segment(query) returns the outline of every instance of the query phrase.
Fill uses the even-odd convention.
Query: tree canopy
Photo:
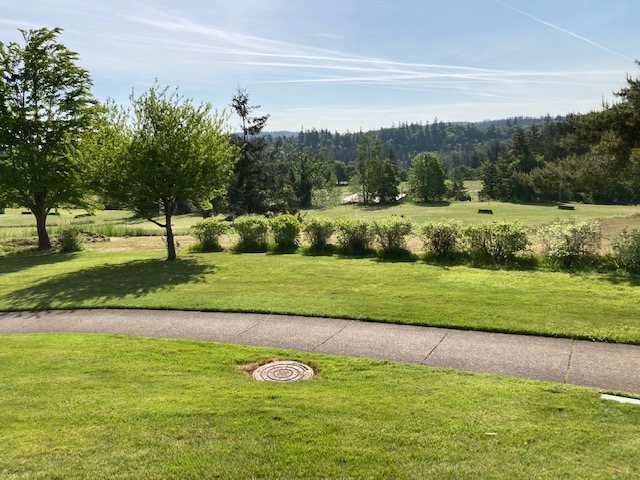
[[[176,253],[172,225],[172,217],[180,201],[191,201],[207,207],[209,200],[226,188],[237,156],[237,148],[230,144],[230,135],[225,116],[212,111],[210,103],[195,104],[179,95],[177,90],[171,91],[154,85],[151,89],[138,97],[130,95],[131,111],[123,111],[113,107],[111,114],[112,125],[118,125],[117,129],[109,128],[105,130],[106,143],[117,134],[127,146],[108,158],[108,163],[102,169],[111,171],[113,175],[106,175],[105,194],[110,195],[143,217],[166,229],[168,260],[176,260]],[[156,220],[157,215],[163,216],[164,221]]]
[[[445,175],[444,166],[436,154],[429,152],[424,152],[415,156],[412,161],[409,173],[409,183],[412,194],[423,202],[432,202],[442,200],[447,191],[445,183]]]
[[[62,29],[21,30],[25,45],[13,42],[8,44],[0,43],[0,190],[5,201],[28,208],[35,215],[40,249],[49,249],[51,244],[46,228],[47,217],[52,209],[68,205],[88,207],[87,197],[90,181],[86,166],[75,152],[87,128],[91,125],[96,104],[90,92],[92,82],[88,72],[77,65],[79,56],[57,41]]]

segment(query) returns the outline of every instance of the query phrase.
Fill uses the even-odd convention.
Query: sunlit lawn
[[[572,218],[579,219],[598,219],[625,216],[640,216],[640,207],[636,206],[574,204],[575,211],[559,210],[555,204],[544,205],[536,204],[515,204],[499,202],[460,202],[433,204],[421,204],[409,202],[396,205],[384,206],[377,205],[367,206],[350,204],[336,206],[320,210],[312,210],[305,212],[309,215],[320,215],[336,219],[356,217],[382,218],[394,215],[403,215],[418,223],[423,223],[428,221],[453,220],[459,220],[465,223],[476,223],[497,220],[517,220],[531,224],[547,223],[552,221]],[[479,214],[478,209],[488,209],[493,211],[493,215]]]
[[[458,266],[447,267],[416,262],[381,262],[373,258],[342,258],[335,256],[212,253],[195,255],[175,263],[161,261],[165,251],[97,251],[69,254],[12,253],[0,257],[0,310],[113,307],[272,312],[365,319],[387,322],[598,339],[611,341],[640,343],[640,290],[637,277],[620,274],[581,273],[575,274],[559,271],[531,270],[512,270]]]
[[[0,335],[0,439],[0,478],[259,478],[270,479],[327,478],[417,479],[422,478],[630,478],[640,477],[640,407],[602,400],[594,389],[377,361],[187,341],[93,335]],[[300,360],[312,364],[320,373],[312,380],[288,384],[257,382],[245,374],[238,366],[272,358]]]
[[[343,218],[364,217],[375,219],[383,218],[393,215],[403,215],[410,218],[417,223],[445,220],[459,220],[465,223],[475,223],[498,220],[517,220],[533,225],[571,218],[580,219],[613,219],[618,223],[623,222],[627,228],[640,228],[640,206],[593,205],[575,204],[575,211],[559,210],[556,205],[531,205],[496,202],[461,202],[434,204],[421,204],[408,201],[402,204],[386,206],[337,205],[329,208],[301,211],[302,216],[319,215],[337,219]],[[60,227],[78,226],[86,230],[97,230],[101,225],[108,224],[133,228],[137,233],[162,235],[164,230],[149,221],[133,217],[132,212],[117,210],[97,210],[94,216],[77,218],[76,216],[86,214],[84,210],[69,210],[59,209],[60,216],[50,216],[48,222],[51,233],[55,234]],[[23,209],[6,209],[6,213],[0,216],[0,240],[31,237],[36,235],[34,215],[22,215]],[[198,214],[174,215],[173,223],[175,231],[179,234],[188,234],[191,226],[201,218]],[[493,215],[478,214],[479,209],[493,209]],[[350,192],[350,187],[341,187],[342,192]],[[614,233],[619,233],[619,227]],[[607,226],[605,221],[605,235]]]

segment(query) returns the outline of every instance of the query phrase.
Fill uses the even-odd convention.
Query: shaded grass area
[[[593,339],[618,342],[640,343],[640,317],[637,309],[640,299],[637,277],[614,274],[587,273],[575,274],[554,271],[485,269],[459,265],[441,266],[415,262],[381,261],[375,258],[341,258],[334,256],[211,253],[198,255],[172,263],[158,261],[159,252],[134,252],[113,253],[85,252],[62,256],[55,255],[7,254],[0,259],[0,310],[14,310],[107,307],[265,312],[362,319],[386,322]]]
[[[0,400],[0,477],[9,478],[385,478],[637,478],[640,474],[640,408],[599,399],[595,389],[452,371],[363,359],[352,359],[259,348],[230,346],[200,342],[96,335],[0,335],[0,381],[4,387]],[[320,373],[311,381],[283,384],[253,381],[238,366],[273,358],[298,360],[312,364]]]

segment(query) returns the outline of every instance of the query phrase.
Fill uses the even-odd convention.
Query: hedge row
[[[231,224],[215,218],[207,219],[195,224],[192,231],[199,243],[199,249],[205,251],[221,251],[219,237],[233,229],[238,235],[237,243],[232,247],[236,251],[268,251],[272,240],[276,251],[294,251],[299,247],[302,236],[312,249],[321,250],[328,247],[333,236],[337,238],[337,247],[345,254],[365,254],[373,251],[375,241],[381,252],[386,254],[405,250],[408,236],[417,233],[422,242],[424,251],[435,257],[442,258],[461,253],[469,255],[474,259],[496,263],[508,263],[531,246],[531,238],[524,223],[509,221],[497,221],[464,226],[457,221],[430,222],[417,226],[408,218],[393,216],[379,221],[360,218],[337,220],[320,217],[309,217],[302,222],[293,215],[283,214],[270,219],[259,215],[247,215],[239,217]],[[592,221],[581,221],[569,220],[551,224],[540,229],[538,233],[546,256],[566,266],[586,258],[598,256],[601,248],[601,232],[599,223]],[[613,244],[614,257],[618,266],[631,271],[640,271],[640,230],[636,230],[624,231]]]

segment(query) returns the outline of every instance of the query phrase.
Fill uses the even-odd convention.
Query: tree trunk
[[[168,253],[167,260],[170,261],[175,261],[177,257],[176,255],[176,251],[174,237],[172,229],[171,219],[172,215],[171,211],[165,213],[165,225],[166,233],[167,249]]]
[[[38,246],[39,250],[47,250],[51,249],[51,244],[50,239],[48,233],[46,229],[46,223],[48,212],[46,209],[40,209],[34,208],[32,211],[36,219],[37,230],[38,236]]]

